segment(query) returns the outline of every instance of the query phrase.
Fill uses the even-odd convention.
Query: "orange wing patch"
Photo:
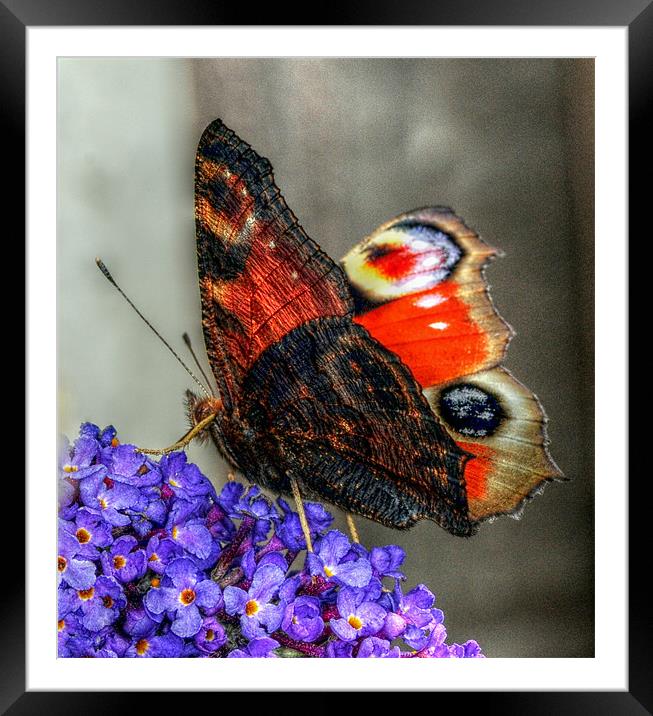
[[[411,369],[421,386],[428,387],[495,366],[503,359],[512,331],[498,314],[489,296],[483,274],[484,267],[495,253],[453,213],[444,209],[422,209],[402,215],[385,224],[353,249],[342,260],[360,309],[355,319],[383,344],[398,354]]]

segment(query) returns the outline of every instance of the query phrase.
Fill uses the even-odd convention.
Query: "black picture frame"
[[[629,227],[639,226],[647,198],[649,182],[636,179],[651,155],[651,70],[653,66],[653,3],[649,0],[627,0],[620,2],[573,0],[563,3],[527,3],[517,0],[496,0],[483,4],[469,0],[441,0],[437,3],[408,0],[398,4],[385,1],[338,9],[334,6],[328,19],[321,15],[322,25],[402,25],[627,26],[629,30],[629,199]],[[108,3],[101,0],[0,0],[0,85],[6,180],[2,194],[3,216],[14,220],[13,230],[7,229],[10,237],[25,236],[24,212],[17,209],[25,204],[26,28],[37,26],[164,25],[241,25],[252,13],[211,1],[141,0],[137,3],[118,0]],[[457,708],[493,709],[506,714],[577,714],[634,714],[653,713],[653,667],[649,640],[651,621],[647,587],[638,567],[637,545],[646,544],[645,500],[639,499],[634,484],[630,487],[629,526],[629,647],[628,692],[472,692],[438,695],[438,700],[456,698]],[[18,554],[14,554],[10,572],[6,572],[0,596],[3,629],[0,675],[0,712],[16,714],[94,713],[112,712],[127,702],[131,711],[154,708],[152,694],[25,692],[25,606],[24,573]],[[311,24],[315,21],[304,14],[290,14],[270,5],[258,12],[259,25]],[[14,515],[24,514],[24,486],[14,477],[5,481],[6,501]],[[11,259],[12,274],[18,276],[24,263],[24,252],[18,249]],[[12,335],[12,345],[20,346],[26,318],[14,315],[19,325]],[[330,708],[317,702],[311,708]],[[14,239],[14,249],[21,243]]]

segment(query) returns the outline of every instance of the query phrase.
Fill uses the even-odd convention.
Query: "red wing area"
[[[489,368],[501,362],[512,332],[497,313],[489,296],[483,274],[484,265],[496,253],[485,244],[453,213],[445,209],[423,209],[403,215],[384,225],[348,253],[342,261],[356,300],[356,321],[368,329],[374,337],[401,357],[423,387],[437,385],[457,377]]]
[[[425,387],[441,384],[459,376],[475,372],[487,365],[493,365],[501,361],[509,335],[486,298],[484,284],[461,285],[452,281],[445,281],[434,289],[398,298],[353,319],[362,325],[380,342],[398,355],[411,369],[418,382]]]
[[[344,316],[351,313],[351,301],[347,285],[341,270],[305,233],[276,187],[269,162],[258,155],[217,119],[203,133],[196,155],[195,207],[199,278],[203,313],[203,324],[209,360],[228,407],[235,399],[244,376],[261,353],[293,329],[312,319],[327,316]]]

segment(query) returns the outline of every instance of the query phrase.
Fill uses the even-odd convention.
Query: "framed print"
[[[14,710],[37,702],[60,703],[50,691],[110,691],[112,678],[125,690],[376,690],[395,681],[378,670],[398,669],[402,688],[464,692],[511,691],[503,708],[523,711],[534,695],[565,713],[596,703],[625,710],[647,702],[644,658],[626,660],[644,633],[637,630],[637,586],[630,588],[630,640],[626,643],[625,273],[626,269],[625,72],[629,52],[631,122],[644,111],[637,98],[646,80],[646,31],[651,9],[637,7],[628,18],[606,10],[596,18],[576,7],[576,16],[532,19],[561,27],[470,27],[437,27],[443,23],[483,25],[487,18],[464,18],[443,7],[443,16],[418,18],[430,27],[403,28],[401,17],[380,28],[227,27],[187,14],[171,7],[167,28],[114,28],[117,17],[96,15],[66,6],[56,18],[35,7],[23,16],[11,7],[5,24],[19,69],[26,56],[27,97],[13,88],[14,116],[25,116],[27,149],[28,364],[26,675],[15,676]],[[188,332],[203,368],[190,366],[203,384],[217,374],[213,356],[204,357],[201,316],[194,250],[193,183],[197,184],[203,131],[220,117],[229,147],[240,139],[270,161],[284,200],[310,237],[336,262],[385,221],[405,215],[400,231],[413,231],[417,206],[450,206],[481,239],[504,254],[485,269],[495,308],[516,331],[504,364],[545,406],[550,456],[569,482],[555,481],[527,505],[519,522],[503,517],[470,538],[449,535],[457,516],[421,521],[409,531],[392,531],[376,502],[354,520],[364,549],[394,545],[403,553],[404,592],[423,584],[434,593],[452,646],[477,643],[487,658],[468,665],[401,658],[392,667],[379,661],[326,659],[316,672],[313,659],[249,661],[245,673],[237,661],[190,661],[180,656],[200,656],[195,635],[183,631],[169,606],[147,606],[147,615],[163,615],[156,637],[175,633],[184,649],[156,662],[67,658],[124,654],[58,652],[47,624],[56,609],[35,585],[54,543],[56,484],[39,478],[57,453],[57,430],[74,442],[81,423],[117,429],[105,452],[124,443],[163,449],[186,431],[182,395],[194,382],[147,331],[93,264],[99,256],[126,293],[188,364],[193,360],[178,338]],[[487,367],[453,373],[436,397],[438,419],[461,420],[460,401],[483,387],[466,379]],[[192,442],[186,453],[219,492],[228,483],[230,443],[221,451]],[[240,581],[219,581],[225,611],[237,625],[239,611],[226,605],[237,586],[254,601],[244,548],[239,554]],[[325,500],[337,531],[351,541],[347,569],[360,558],[347,517],[331,505],[355,506],[337,498]],[[355,631],[363,617],[354,604],[348,612],[321,612],[326,635],[339,635],[339,616]],[[380,571],[378,604],[391,604],[393,576]],[[127,590],[147,573],[122,581],[99,557],[95,568]],[[160,524],[141,534],[136,549],[144,553]],[[593,399],[610,384],[615,396],[608,407]],[[379,656],[395,655],[390,632],[369,632],[388,639]],[[462,377],[466,390],[450,402],[445,394]],[[510,25],[509,15],[496,3],[496,20]],[[282,634],[262,622],[260,638]],[[229,640],[220,657],[247,644]],[[172,590],[172,576],[162,571],[163,587]],[[9,661],[24,647],[18,634]],[[501,403],[494,413],[502,418],[511,412]],[[199,606],[204,621],[217,611]],[[38,450],[33,419],[39,408]],[[41,326],[33,331],[37,301]],[[265,345],[268,354],[285,333]],[[415,640],[406,656],[421,652]],[[139,26],[139,8],[128,23]],[[328,356],[333,336],[320,349]]]

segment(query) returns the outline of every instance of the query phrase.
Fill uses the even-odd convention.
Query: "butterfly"
[[[544,412],[537,398],[501,366],[512,330],[495,311],[484,277],[484,267],[495,253],[447,207],[432,207],[409,212],[387,222],[356,246],[337,264],[305,233],[274,182],[271,165],[218,119],[205,128],[197,149],[195,169],[195,211],[198,269],[204,339],[220,397],[204,398],[188,393],[188,410],[194,425],[213,415],[206,428],[224,458],[249,480],[278,494],[289,495],[293,479],[305,494],[393,528],[404,529],[423,519],[432,520],[454,535],[471,536],[483,520],[516,512],[549,481],[563,478],[548,452]]]

